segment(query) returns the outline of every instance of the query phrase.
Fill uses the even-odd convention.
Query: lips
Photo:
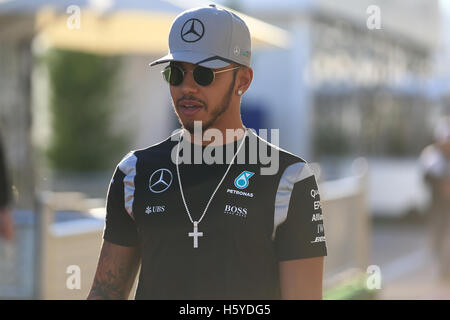
[[[188,115],[193,115],[200,111],[203,107],[203,104],[200,102],[195,100],[191,100],[183,99],[185,100],[180,100],[178,104],[179,108],[179,109],[183,114]]]

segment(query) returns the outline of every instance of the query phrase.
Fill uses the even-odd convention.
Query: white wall
[[[254,80],[246,96],[249,100],[262,101],[269,117],[267,127],[280,129],[280,147],[309,160],[311,153],[310,139],[311,107],[309,92],[307,85],[307,66],[310,52],[309,27],[307,21],[299,19],[288,24],[285,29],[291,32],[293,41],[291,48],[287,50],[272,48],[265,48],[253,53],[252,64],[254,71]]]
[[[402,0],[343,0],[339,1],[331,0],[317,0],[317,9],[329,13],[337,17],[341,14],[346,17],[360,21],[364,26],[369,15],[366,11],[369,6],[374,5],[380,7],[381,29],[397,35],[406,37],[428,47],[434,47],[440,44],[440,25],[439,4],[439,0],[410,0],[406,1]]]
[[[117,130],[124,130],[130,132],[133,138],[129,149],[144,148],[167,138],[173,130],[173,110],[169,98],[169,91],[168,86],[163,79],[161,75],[162,66],[149,67],[149,63],[159,57],[145,56],[127,56],[122,59],[121,89],[121,97],[118,103],[119,106],[116,115]]]

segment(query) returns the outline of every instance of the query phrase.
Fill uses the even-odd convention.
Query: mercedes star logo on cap
[[[167,169],[163,168],[156,170],[151,176],[149,180],[149,187],[151,191],[155,193],[159,193],[163,192],[169,188],[173,179],[171,171]]]
[[[202,22],[198,19],[194,18],[190,18],[192,19],[187,20],[184,24],[181,31],[181,38],[186,42],[195,42],[199,40],[203,37],[204,33],[204,26]]]
[[[243,20],[234,13],[222,8],[219,8],[213,5],[186,10],[177,16],[172,24],[169,35],[169,52],[164,56],[150,63],[151,66],[172,61],[181,61],[187,63],[196,64],[204,67],[216,69],[228,66],[233,62],[250,68],[251,54],[251,38],[249,30],[244,20]]]

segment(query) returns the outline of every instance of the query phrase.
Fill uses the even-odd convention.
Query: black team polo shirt
[[[204,235],[198,238],[198,247],[194,249],[194,238],[187,235],[193,232],[193,225],[188,216],[181,196],[175,163],[172,159],[172,153],[176,154],[176,149],[180,134],[175,134],[163,141],[147,148],[130,152],[117,166],[110,184],[107,197],[107,212],[103,239],[112,243],[123,246],[140,246],[142,262],[135,299],[229,299],[247,299],[251,300],[280,299],[280,288],[278,264],[282,261],[323,256],[327,254],[320,199],[315,177],[309,166],[303,159],[267,142],[248,128],[247,135],[238,156],[231,166],[227,175],[214,197],[205,215],[197,227]],[[194,221],[200,219],[209,199],[226,171],[232,156],[241,142],[242,138],[228,145],[233,145],[234,151],[228,159],[223,148],[223,164],[193,164],[181,163],[179,167],[182,185],[187,205]],[[261,173],[261,168],[270,166],[254,153],[249,145],[257,140],[257,155],[263,147],[268,155],[278,151],[279,168],[275,174],[267,175]],[[195,157],[191,143],[191,160]]]

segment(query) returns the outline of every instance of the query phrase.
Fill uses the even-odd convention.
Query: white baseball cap
[[[177,61],[186,62],[212,68],[222,68],[232,63],[236,63],[250,67],[251,49],[251,41],[249,29],[243,20],[236,15],[224,9],[218,8],[213,4],[209,6],[191,9],[183,12],[176,17],[172,25],[169,36],[169,53],[161,58],[150,63],[150,66],[172,61]]]

